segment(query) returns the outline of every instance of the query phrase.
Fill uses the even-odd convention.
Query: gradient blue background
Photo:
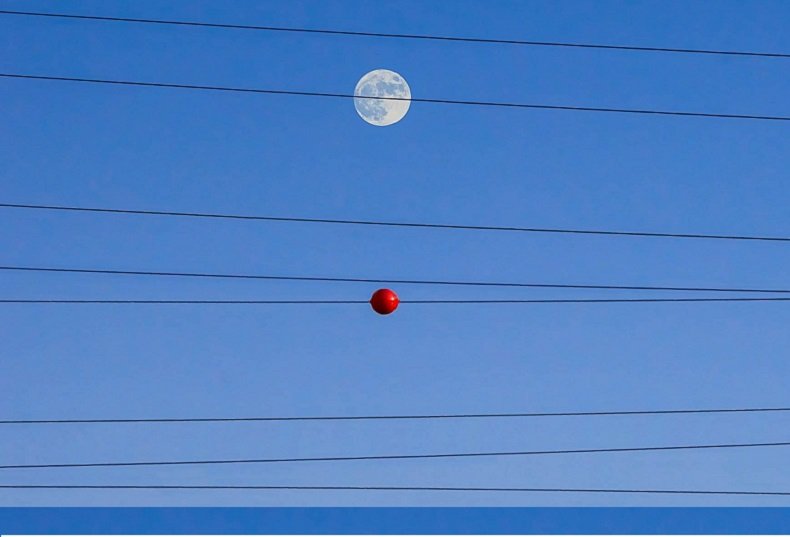
[[[790,526],[790,510],[783,508],[341,508],[0,508],[0,530],[13,534],[58,533],[105,534],[238,534],[253,533],[286,534],[482,534],[785,534]]]
[[[458,107],[415,103],[402,123],[378,129],[359,120],[350,101],[0,80],[0,202],[345,218],[714,233],[790,234],[790,133],[787,123]],[[788,405],[790,314],[785,304],[752,304],[492,306],[403,306],[393,317],[378,317],[365,306],[3,306],[0,310],[0,407],[3,419],[558,411]],[[790,63],[778,60],[401,41],[0,17],[0,70],[6,72],[350,93],[359,77],[377,67],[404,74],[414,96],[790,116]],[[1,264],[302,275],[620,284],[789,287],[790,250],[781,244],[504,234],[65,214],[0,210]],[[3,427],[0,460],[11,464],[130,460],[272,457],[607,447],[790,440],[790,416],[742,415],[406,422]],[[4,1],[3,8],[286,26],[790,52],[786,2],[292,2]],[[0,483],[409,485],[790,490],[786,448],[690,452],[202,467],[1,471]],[[788,499],[619,495],[350,492],[125,492],[3,491],[1,505],[391,505],[789,505]],[[374,285],[310,284],[2,272],[0,296],[12,298],[367,299]],[[402,299],[648,296],[631,293],[521,291],[399,286]]]

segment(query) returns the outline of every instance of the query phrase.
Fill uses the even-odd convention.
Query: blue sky
[[[0,84],[0,199],[8,202],[192,211],[511,225],[788,235],[790,140],[785,123],[479,108],[413,103],[406,119],[392,127],[374,128],[358,118],[351,101],[2,80]],[[0,310],[0,406],[4,418],[195,416],[551,411],[788,405],[788,307],[778,304],[471,306],[403,305],[392,317],[378,317],[365,306],[3,306]],[[361,75],[379,67],[404,75],[414,96],[790,116],[790,74],[786,60],[452,44],[0,17],[0,70],[6,72],[350,93]],[[2,264],[299,275],[706,286],[787,287],[790,250],[780,244],[481,233],[0,211]],[[10,427],[1,430],[0,460],[18,463],[518,450],[789,440],[790,416],[742,415],[423,422]],[[3,8],[254,24],[700,48],[790,51],[789,6],[782,2],[282,2],[248,3],[121,1],[4,1]],[[746,489],[790,490],[786,448],[722,451],[211,467],[2,471],[1,483],[343,484]],[[1,505],[786,505],[782,499],[521,494],[110,492],[0,492]],[[375,285],[282,283],[4,272],[0,276],[0,296],[26,298],[367,299]],[[400,286],[401,299],[607,297],[613,294]]]

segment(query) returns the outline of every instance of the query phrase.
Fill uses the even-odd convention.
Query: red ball
[[[374,292],[370,300],[370,303],[373,310],[382,315],[386,315],[390,314],[396,310],[399,304],[399,299],[396,293],[389,289],[380,289]]]

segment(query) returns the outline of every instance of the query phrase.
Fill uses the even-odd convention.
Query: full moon
[[[357,112],[361,118],[371,125],[380,126],[387,126],[398,122],[406,115],[410,106],[411,92],[406,80],[398,73],[384,69],[378,69],[365,74],[357,83],[354,93],[355,97],[354,104]],[[363,98],[358,97],[384,97],[402,99],[398,100]]]

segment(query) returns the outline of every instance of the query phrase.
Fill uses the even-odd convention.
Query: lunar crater
[[[377,126],[387,126],[399,122],[409,110],[411,95],[410,89],[405,79],[397,73],[386,69],[378,69],[368,73],[361,78],[357,84],[354,93],[355,97],[354,102],[356,110],[360,117],[370,124]],[[389,99],[361,98],[357,97],[385,97]]]

